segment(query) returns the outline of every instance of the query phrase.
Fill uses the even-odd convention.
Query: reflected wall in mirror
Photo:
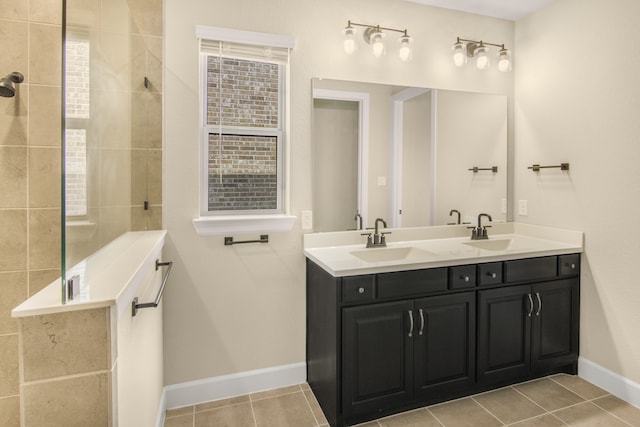
[[[64,36],[64,180],[64,221],[62,273],[64,279],[69,269],[126,231],[161,229],[162,111],[162,21],[149,18],[162,16],[162,3],[149,5],[138,2],[114,2],[107,8],[100,8],[100,2],[66,1]]]
[[[385,218],[390,227],[412,227],[458,223],[458,214],[449,214],[453,209],[461,213],[460,222],[475,222],[479,213],[488,213],[497,221],[506,221],[507,161],[507,96],[498,95],[320,79],[313,79],[313,202],[315,231],[335,231],[360,228],[357,213],[363,216],[362,228],[372,227],[376,218]]]

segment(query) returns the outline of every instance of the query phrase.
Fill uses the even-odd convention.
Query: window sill
[[[193,224],[198,235],[203,236],[212,236],[237,233],[256,233],[279,232],[290,231],[293,227],[296,217],[287,215],[279,214],[281,215],[240,215],[228,216],[200,217],[193,220]]]

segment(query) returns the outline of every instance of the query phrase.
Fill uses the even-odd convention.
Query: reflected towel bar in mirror
[[[498,172],[498,168],[497,166],[493,166],[489,168],[483,168],[475,167],[475,166],[473,167],[468,169],[469,171],[473,171],[473,173],[477,173],[480,171],[490,171],[494,173],[496,173]]]
[[[528,169],[532,169],[535,173],[536,172],[540,171],[540,169],[553,168],[558,168],[563,171],[565,171],[569,170],[569,163],[562,163],[559,165],[542,166],[538,164],[532,164],[534,165],[528,167]]]

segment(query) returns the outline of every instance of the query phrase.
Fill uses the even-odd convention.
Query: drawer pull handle
[[[421,322],[420,330],[419,331],[419,335],[423,335],[424,325],[425,327],[425,321],[424,316],[423,309],[419,309],[420,318]]]
[[[572,263],[570,266],[571,269],[575,269],[576,268],[576,264]]]
[[[537,292],[536,291],[536,295],[538,302],[538,309],[536,313],[536,316],[539,316],[541,311],[541,298],[539,293]]]
[[[365,291],[366,290],[362,287],[358,287],[360,288],[358,290],[359,294],[363,294]]]
[[[530,306],[528,314],[528,317],[531,317],[533,310],[534,303],[533,302],[532,296],[531,294],[527,294],[529,300]]]
[[[413,336],[414,324],[413,314],[412,310],[410,310],[408,311],[410,323],[410,330],[408,336],[408,337],[412,337]]]
[[[470,277],[468,276],[464,276],[463,279],[465,282],[469,282],[470,281]]]
[[[489,276],[495,279],[496,277],[497,279],[497,274],[495,273],[489,273],[491,272],[487,273],[488,275]]]

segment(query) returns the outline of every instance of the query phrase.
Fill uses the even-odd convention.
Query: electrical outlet
[[[301,211],[301,228],[304,230],[311,230],[313,227],[312,211],[310,210],[303,210],[305,211]]]
[[[527,200],[519,200],[519,207],[518,211],[520,216],[527,216],[528,214],[528,204]]]
[[[507,212],[507,200],[506,198],[502,198],[501,201],[501,213],[506,214]]]

